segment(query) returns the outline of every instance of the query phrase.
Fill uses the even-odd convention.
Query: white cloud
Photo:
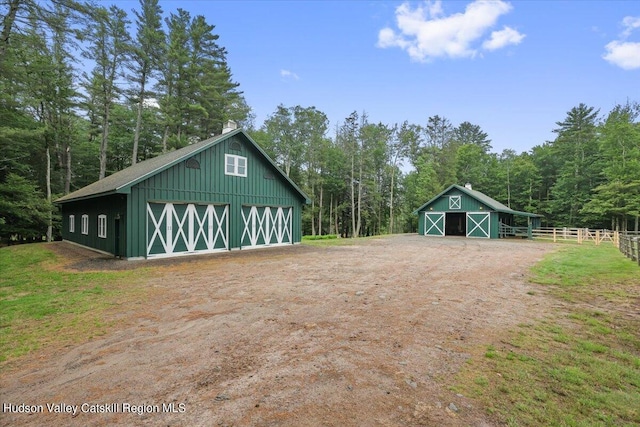
[[[497,31],[492,31],[490,39],[483,42],[482,47],[487,50],[496,50],[504,47],[510,45],[517,45],[524,39],[525,35],[520,33],[512,28],[505,26],[503,30]]]
[[[622,25],[625,27],[621,35],[622,38],[625,39],[630,36],[634,29],[640,29],[640,17],[626,16],[628,17],[623,18]]]
[[[604,46],[607,52],[603,56],[604,59],[612,64],[620,67],[626,70],[639,69],[640,67],[640,42],[631,42],[613,41]]]
[[[381,48],[398,47],[407,51],[411,59],[422,62],[441,57],[457,58],[474,57],[478,52],[475,45],[496,23],[499,17],[512,10],[512,6],[504,1],[477,0],[467,5],[464,12],[445,16],[441,1],[427,1],[413,9],[407,2],[401,5],[395,10],[398,32],[390,28],[384,28],[379,32],[377,46]],[[525,36],[506,26],[504,30],[496,32],[495,38],[484,42],[493,50],[511,44],[517,44]]]
[[[625,41],[630,37],[634,30],[640,29],[640,17],[625,16],[622,21],[622,25],[624,29],[620,35],[620,40],[616,40],[612,41],[605,46],[606,53],[601,57],[610,63],[626,70],[640,69],[640,42],[635,42]]]
[[[283,77],[283,79],[289,79],[298,80],[300,79],[298,75],[295,73],[291,71],[283,69],[281,69],[280,72],[281,77]]]

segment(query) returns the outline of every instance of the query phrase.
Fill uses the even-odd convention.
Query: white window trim
[[[449,196],[449,209],[461,209],[461,196],[459,195],[455,196]]]
[[[107,236],[107,216],[103,214],[99,215],[98,216],[98,237],[101,238],[106,238]]]
[[[230,154],[225,154],[225,166],[224,164],[225,175],[245,177],[247,176],[247,159],[246,157]],[[242,173],[239,172],[239,163],[240,159],[244,161],[244,172]],[[227,166],[231,164],[230,159],[233,164],[233,172],[230,172]]]
[[[70,233],[74,233],[75,231],[75,215],[69,215],[69,231]]]
[[[88,235],[88,216],[87,214],[83,214],[81,218],[81,233],[84,235]]]

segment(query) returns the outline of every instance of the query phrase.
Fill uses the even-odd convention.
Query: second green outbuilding
[[[427,202],[415,211],[418,215],[418,233],[427,236],[464,236],[472,238],[498,238],[520,233],[527,236],[531,236],[531,230],[540,227],[541,215],[513,210],[481,192],[472,189],[470,184],[463,186],[453,184]],[[526,226],[520,227],[515,227],[517,217],[524,218],[521,222],[526,222]]]

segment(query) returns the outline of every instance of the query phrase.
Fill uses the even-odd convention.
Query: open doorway
[[[453,212],[451,213],[446,213],[445,230],[445,236],[466,236],[466,213]]]

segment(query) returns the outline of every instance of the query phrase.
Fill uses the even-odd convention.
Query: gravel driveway
[[[154,288],[147,299],[109,313],[113,318],[125,319],[123,327],[104,336],[76,346],[43,350],[2,373],[0,403],[43,405],[43,414],[2,413],[0,425],[101,426],[113,425],[214,426],[437,426],[495,425],[494,421],[471,399],[449,390],[455,374],[469,358],[481,356],[486,347],[515,325],[544,316],[548,306],[544,292],[526,281],[527,269],[554,246],[525,240],[488,240],[404,235],[364,240],[357,245],[318,247],[300,245],[167,260],[132,262],[109,260],[61,242],[55,249],[68,260],[67,268],[95,269],[155,267],[147,285]],[[47,404],[67,404],[72,413],[50,413]]]

